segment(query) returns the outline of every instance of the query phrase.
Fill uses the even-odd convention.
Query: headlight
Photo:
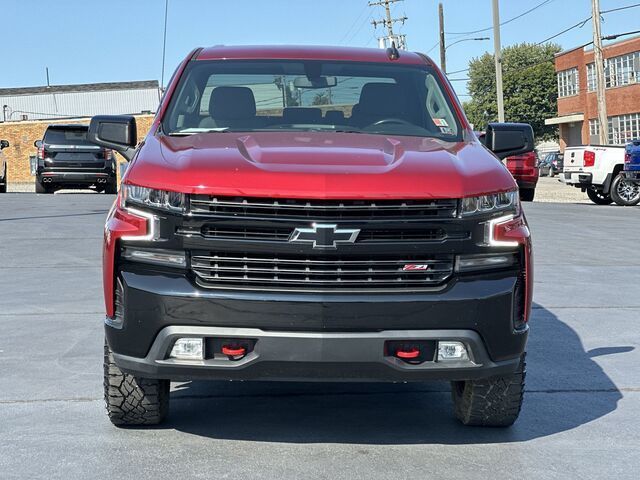
[[[511,212],[515,214],[519,213],[519,194],[517,190],[512,191],[473,197],[463,198],[461,202],[461,215],[464,216],[496,212]]]
[[[136,206],[148,207],[178,212],[183,212],[185,208],[185,195],[181,193],[154,189],[133,185],[124,184],[121,190],[121,207]]]

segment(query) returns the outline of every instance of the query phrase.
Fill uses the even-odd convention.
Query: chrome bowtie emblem
[[[339,243],[344,244],[354,244],[360,231],[359,229],[340,229],[336,224],[314,224],[309,228],[296,228],[289,239],[290,242],[307,243],[312,243],[313,249],[335,249]]]

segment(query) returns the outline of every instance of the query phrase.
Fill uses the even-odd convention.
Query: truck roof
[[[417,53],[401,50],[398,60],[390,60],[385,49],[325,46],[318,46],[262,45],[260,46],[216,46],[204,48],[196,54],[195,60],[244,60],[267,59],[296,60],[319,60],[373,62],[391,62],[401,64],[422,65],[434,63]]]

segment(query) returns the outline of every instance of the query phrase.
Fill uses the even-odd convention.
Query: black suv
[[[38,149],[38,162],[35,185],[37,193],[52,193],[59,188],[93,188],[98,191],[110,194],[115,194],[117,190],[116,165],[114,154],[110,149],[102,148],[88,142],[87,137],[88,125],[49,125],[42,140],[38,140],[34,144]]]

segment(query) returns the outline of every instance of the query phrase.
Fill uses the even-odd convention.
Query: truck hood
[[[127,171],[125,182],[153,188],[183,192],[238,196],[338,199],[368,199],[457,198],[517,188],[515,182],[504,166],[477,141],[449,142],[431,138],[340,133],[298,132],[262,132],[244,133],[218,132],[183,136],[148,135],[137,157]]]

